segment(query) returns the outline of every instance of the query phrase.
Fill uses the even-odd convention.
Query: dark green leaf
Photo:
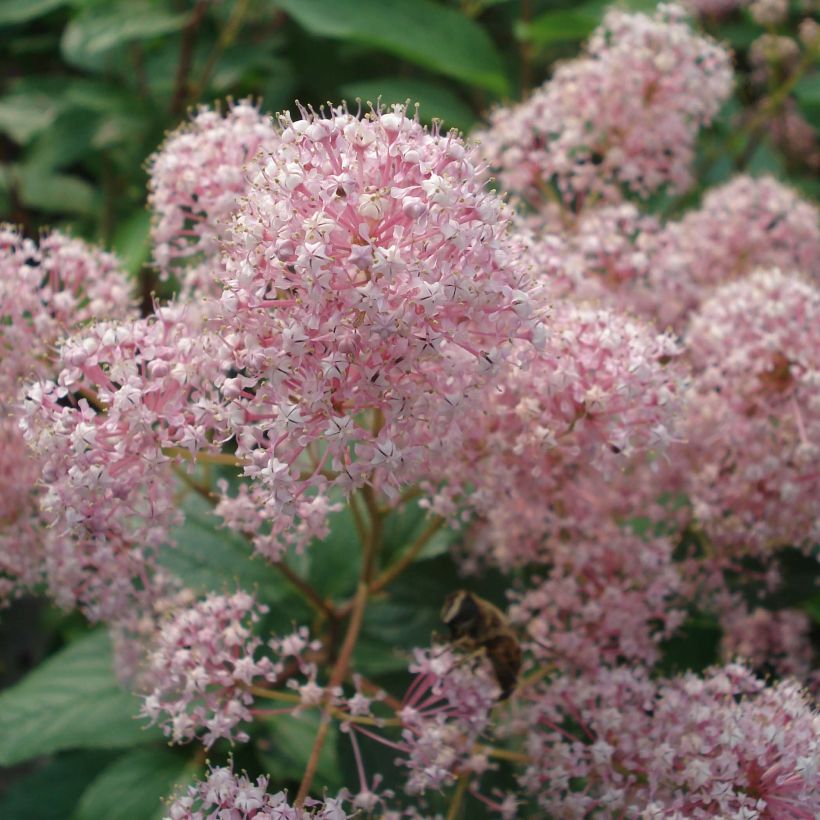
[[[473,126],[477,118],[468,105],[446,87],[430,82],[410,78],[386,77],[379,79],[370,79],[343,85],[341,91],[349,101],[357,98],[375,103],[380,96],[383,104],[409,101],[420,104],[419,113],[422,121],[428,123],[435,119],[443,120],[445,127],[453,127],[467,131]]]
[[[581,7],[576,9],[564,9],[545,12],[534,19],[528,24],[523,24],[517,28],[516,33],[520,39],[529,41],[542,45],[565,41],[581,40],[587,37],[599,22],[600,16],[592,11]]]
[[[150,213],[144,209],[140,209],[121,222],[114,238],[114,249],[122,261],[127,271],[133,275],[137,274],[148,260],[150,253],[150,246],[149,237],[151,218]]]
[[[483,28],[454,9],[426,0],[276,0],[278,4],[313,35],[364,43],[379,48],[434,71],[480,86],[501,96],[509,90],[501,59],[492,41]]]
[[[260,599],[270,603],[281,601],[289,591],[280,575],[261,556],[256,556],[248,542],[238,534],[220,526],[220,520],[212,512],[204,499],[191,495],[184,504],[186,523],[173,531],[174,547],[164,550],[160,557],[160,563],[183,581],[185,585],[199,592],[232,592],[239,588],[252,592],[256,591]]]
[[[10,785],[0,800],[0,817],[6,820],[64,820],[87,786],[111,760],[113,753],[95,750],[70,753],[54,758]]]
[[[39,209],[47,213],[86,215],[93,213],[96,200],[96,193],[93,187],[85,180],[73,175],[43,173],[36,169],[25,169],[21,177],[21,199],[27,206]]]
[[[664,675],[682,674],[688,671],[699,672],[718,661],[718,647],[722,631],[713,617],[696,615],[688,619],[675,635],[663,644],[663,656],[657,670]]]
[[[37,134],[52,125],[55,120],[59,110],[57,106],[52,99],[42,95],[36,96],[29,94],[15,94],[0,98],[0,132],[7,134],[11,139],[20,144],[24,144],[28,142]]]
[[[37,18],[55,9],[68,4],[69,0],[5,0],[0,7],[0,25],[16,24]]]
[[[270,773],[274,784],[281,784],[286,781],[300,782],[318,730],[320,718],[319,710],[310,710],[297,716],[283,715],[266,718],[263,722],[269,730],[267,737],[260,738],[257,742],[257,750],[266,770]],[[333,724],[319,757],[315,790],[319,793],[324,787],[333,790],[341,787],[337,742],[338,729]]]
[[[361,549],[359,545],[359,539],[349,505],[345,504],[341,510],[329,516],[330,533],[324,540],[313,542],[307,553],[307,560],[309,564],[308,581],[324,595],[329,597],[350,595],[355,591],[361,562]]]
[[[140,708],[137,698],[123,690],[115,678],[109,639],[105,631],[99,630],[78,640],[53,656],[20,682],[0,695],[0,765],[8,765],[40,755],[71,748],[125,748],[154,740],[159,736],[159,730],[145,730],[144,725],[134,718]]]
[[[131,751],[106,768],[90,785],[82,795],[72,820],[150,820],[163,814],[164,805],[162,800],[172,792],[176,783],[182,780],[187,780],[198,766],[191,763],[186,756],[163,747],[152,747]]]
[[[126,43],[153,38],[180,30],[187,23],[188,15],[172,13],[144,0],[121,0],[121,2],[100,4],[88,9],[71,21],[64,31],[61,44],[62,53],[67,62],[82,68],[95,69],[101,67],[100,59],[113,49]]]

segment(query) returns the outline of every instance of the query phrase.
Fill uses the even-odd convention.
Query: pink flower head
[[[422,794],[431,789],[439,789],[456,781],[456,771],[478,765],[473,754],[474,743],[489,724],[489,713],[497,701],[500,691],[486,658],[460,656],[446,647],[437,646],[427,650],[415,649],[415,659],[409,670],[418,675],[405,696],[400,715],[403,725],[401,750],[407,755],[396,762],[408,768],[408,779],[405,788],[408,794]]]
[[[260,153],[264,155],[278,145],[278,135],[269,116],[262,114],[249,99],[230,104],[224,114],[201,107],[190,122],[171,134],[150,162],[149,201],[154,213],[153,235],[155,260],[163,273],[182,270],[183,286],[217,294],[220,290],[212,278],[220,241],[249,186],[246,169]],[[185,270],[177,263],[189,263]]]
[[[124,318],[133,314],[134,306],[126,276],[114,256],[56,232],[44,235],[39,244],[23,237],[12,226],[0,225],[0,386],[5,402],[16,394],[19,380],[33,375],[44,376],[50,372],[48,361],[60,336],[94,319],[107,318]]]
[[[707,535],[726,549],[758,552],[785,545],[805,546],[820,538],[817,500],[820,495],[820,331],[820,291],[808,280],[775,269],[759,271],[747,278],[722,286],[692,318],[687,334],[697,375],[687,409],[686,427],[691,461],[687,487],[696,515]]]
[[[820,809],[820,791],[817,770],[820,759],[820,716],[809,707],[804,693],[791,681],[767,687],[740,666],[711,670],[703,679],[690,675],[655,684],[643,674],[624,669],[602,672],[595,678],[558,678],[542,691],[530,716],[529,752],[532,762],[521,782],[546,811],[562,816],[583,816],[595,810],[627,816],[789,818],[796,820],[812,820]],[[571,789],[571,780],[583,779],[582,790]]]
[[[648,298],[645,292],[648,285],[660,225],[655,218],[641,213],[631,202],[583,210],[574,223],[558,232],[553,226],[534,234],[526,249],[525,264],[531,264],[534,276],[543,279],[545,285],[556,298],[571,297],[577,301],[615,308],[626,313],[634,313],[644,309]]]
[[[246,474],[256,481],[256,489],[221,508],[228,519],[250,525],[257,507],[259,520],[274,524],[272,533],[257,540],[260,551],[277,558],[288,543],[303,545],[324,526],[329,486],[354,487],[369,479],[389,493],[418,474],[427,456],[444,438],[456,436],[462,407],[497,368],[514,340],[533,336],[527,278],[517,270],[514,245],[508,235],[510,212],[499,197],[483,189],[472,154],[455,133],[428,132],[400,106],[358,117],[339,107],[323,117],[302,110],[302,119],[281,118],[280,144],[257,170],[243,206],[235,216],[225,264],[228,275],[222,301],[221,333],[232,349],[232,366],[241,374],[225,383],[225,392],[233,401],[230,417],[239,456],[247,459]]]
[[[30,446],[40,455],[44,488],[39,507],[48,524],[46,571],[50,590],[61,606],[80,606],[92,620],[116,620],[139,598],[150,594],[150,578],[158,548],[168,542],[170,526],[179,522],[170,457],[163,450],[170,447],[190,451],[212,446],[207,434],[219,428],[210,394],[219,370],[194,310],[167,306],[151,318],[125,323],[99,323],[82,335],[67,339],[60,348],[58,382],[37,382],[28,389],[23,425]]]
[[[341,820],[351,816],[342,807],[348,796],[343,792],[336,798],[327,798],[323,801],[310,801],[310,810],[296,808],[289,803],[286,792],[271,793],[267,791],[269,778],[261,775],[253,782],[245,773],[235,774],[232,759],[226,767],[210,767],[205,778],[189,786],[184,794],[177,796],[169,806],[163,820],[202,820],[208,818],[223,820]]]
[[[505,188],[521,192],[534,201],[540,199],[539,188],[554,181],[565,199],[582,201],[590,195],[610,200],[619,199],[622,187],[645,197],[667,184],[674,191],[686,190],[692,182],[690,170],[698,128],[710,122],[732,89],[730,54],[713,40],[690,30],[681,7],[662,3],[653,16],[610,10],[592,35],[583,56],[559,65],[552,78],[528,99],[512,110],[501,108],[493,112],[488,129],[479,135],[483,152]]]
[[[820,275],[820,228],[817,208],[771,177],[753,178],[741,175],[728,183],[707,193],[700,208],[687,214],[682,220],[670,223],[658,238],[658,244],[651,270],[651,294],[656,318],[661,326],[672,324],[679,329],[684,328],[687,315],[719,285],[745,276],[758,267],[779,267],[815,276]]]
[[[481,402],[476,402],[464,428],[470,431],[455,451],[447,452],[437,473],[446,481],[432,503],[439,513],[453,517],[458,506],[453,501],[461,495],[497,536],[498,549],[493,551],[496,562],[508,568],[549,556],[549,540],[568,526],[574,530],[581,522],[594,520],[593,528],[599,527],[606,482],[650,449],[662,451],[673,437],[683,392],[684,372],[675,360],[680,350],[671,337],[656,334],[648,327],[618,314],[564,303],[551,317],[551,333],[541,351],[519,346],[519,356],[506,367],[497,384],[485,391]]]
[[[813,665],[813,651],[810,637],[811,621],[807,613],[793,609],[772,611],[758,607],[752,610],[734,600],[733,605],[720,614],[723,633],[720,650],[724,660],[729,661],[740,659],[760,671],[773,670],[782,677],[790,676],[806,682],[811,681]]]
[[[634,535],[603,524],[590,540],[573,539],[554,547],[550,554],[551,568],[546,578],[533,580],[526,592],[517,597],[510,611],[511,620],[521,626],[532,638],[531,652],[563,670],[580,670],[592,673],[603,664],[627,663],[654,666],[659,657],[659,642],[670,636],[683,620],[684,613],[674,608],[681,583],[672,561],[672,545],[665,539],[644,540]]]
[[[229,596],[212,594],[192,607],[180,609],[158,631],[147,662],[147,676],[151,689],[144,697],[141,715],[162,726],[164,732],[175,744],[189,741],[205,728],[202,740],[207,749],[220,737],[247,743],[248,734],[237,728],[239,723],[251,720],[252,686],[263,681],[274,681],[284,668],[283,661],[257,655],[263,641],[252,633],[253,626],[267,610],[266,606],[257,604],[253,597],[242,591]]]

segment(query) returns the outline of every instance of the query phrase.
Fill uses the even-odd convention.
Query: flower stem
[[[447,815],[447,820],[456,820],[460,813],[463,800],[465,794],[469,783],[469,774],[462,774],[459,778]]]
[[[331,673],[326,689],[325,704],[322,718],[294,804],[296,808],[301,808],[304,804],[316,773],[321,752],[327,737],[331,723],[333,708],[331,704],[332,693],[345,679],[349,665],[361,628],[368,595],[368,584],[362,579],[359,584],[345,637],[339,655]]]

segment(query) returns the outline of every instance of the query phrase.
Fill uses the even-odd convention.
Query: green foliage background
[[[156,285],[150,268],[145,160],[193,106],[231,96],[260,98],[267,111],[291,107],[295,98],[318,107],[327,100],[419,101],[421,117],[468,131],[494,103],[513,100],[546,78],[554,61],[572,56],[600,19],[606,2],[559,0],[223,0],[0,0],[0,216],[34,234],[45,226],[61,227],[119,252],[147,299]],[[132,716],[138,707],[113,679],[109,640],[103,631],[90,631],[77,616],[56,612],[40,602],[26,599],[0,615],[0,719],[0,814],[4,820],[46,820],[50,818],[148,820],[162,815],[161,798],[202,772],[205,756],[195,748],[168,749],[157,730],[145,730]],[[430,639],[442,598],[460,583],[447,551],[454,536],[441,532],[385,598],[370,605],[354,666],[391,691],[400,692],[406,684],[407,652]],[[178,534],[178,548],[165,556],[165,564],[198,591],[252,588],[271,608],[269,628],[282,629],[310,620],[311,612],[277,572],[249,554],[247,544],[216,529],[209,511],[189,497],[187,523]],[[744,13],[711,30],[735,48],[740,75],[737,92],[713,128],[703,136],[697,162],[702,187],[720,183],[738,171],[771,172],[811,196],[820,193],[820,185],[795,158],[782,155],[763,137],[736,130],[736,117],[752,99],[742,73],[749,43],[762,32]],[[269,719],[251,745],[234,750],[238,768],[276,772],[278,785],[297,785],[315,731],[308,723]],[[330,538],[292,563],[324,595],[340,600],[354,593],[357,570],[351,522],[339,512]],[[715,624],[696,613],[666,653],[665,669],[701,668],[713,661],[719,633]],[[787,597],[772,604],[804,607],[820,623],[820,602],[809,580],[817,570],[795,555],[786,559]],[[321,762],[318,779],[331,790],[354,780],[346,738],[338,737]],[[386,564],[424,528],[423,512],[412,507],[388,520]],[[817,127],[820,120],[820,75],[814,70],[792,90],[802,114]],[[485,576],[475,590],[502,604],[505,582]],[[650,206],[669,213],[698,201],[698,189],[682,201],[655,200]],[[624,4],[641,10],[656,5],[645,0]],[[222,759],[228,749],[216,748],[211,758]]]

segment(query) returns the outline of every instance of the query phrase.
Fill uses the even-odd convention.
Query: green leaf
[[[61,43],[61,51],[66,61],[73,65],[94,70],[101,67],[103,59],[111,50],[130,42],[149,39],[177,31],[184,27],[189,15],[173,13],[145,0],[129,0],[125,2],[100,4],[88,9],[71,21],[64,31]]]
[[[303,776],[306,762],[309,758],[320,723],[319,710],[305,711],[298,716],[282,715],[265,718],[263,722],[269,729],[268,736],[257,739],[257,749],[261,761],[276,785],[288,780],[299,782]],[[333,724],[320,753],[314,790],[318,792],[325,788],[334,790],[342,787],[337,746],[338,728]]]
[[[114,237],[114,249],[130,274],[136,275],[148,260],[150,253],[150,245],[149,238],[151,219],[150,213],[143,208],[134,212],[121,223]]]
[[[447,87],[435,83],[411,78],[387,77],[348,83],[341,87],[342,94],[349,100],[358,98],[375,103],[380,96],[382,103],[405,102],[408,98],[413,103],[418,102],[420,106],[419,111],[422,121],[429,123],[434,119],[443,120],[445,126],[467,131],[475,124],[477,118],[469,106]]]
[[[0,98],[0,132],[7,134],[11,139],[19,144],[26,144],[37,134],[43,131],[52,125],[59,111],[58,107],[52,99],[43,95],[15,94]]]
[[[109,639],[105,631],[98,630],[76,641],[50,658],[20,682],[0,695],[0,765],[9,765],[41,755],[72,748],[125,748],[155,740],[160,736],[159,729],[146,730],[134,717],[139,709],[139,699],[123,690],[115,678]]]
[[[520,39],[543,45],[550,45],[557,42],[581,40],[587,37],[600,21],[600,15],[591,10],[581,7],[574,9],[564,9],[545,12],[534,19],[528,24],[522,24],[516,28],[516,36]]]
[[[802,103],[820,105],[820,72],[817,71],[803,77],[794,87],[794,96]]]
[[[709,615],[695,615],[689,617],[673,637],[664,642],[662,646],[662,658],[658,665],[658,671],[664,675],[678,675],[688,671],[699,672],[716,663],[720,657],[718,652],[721,635],[721,630],[715,618]]]
[[[341,510],[330,515],[329,520],[330,531],[327,537],[321,541],[314,541],[307,552],[309,568],[307,576],[309,583],[323,595],[329,597],[341,597],[352,594],[356,589],[361,561],[361,549],[359,545],[359,539],[349,504],[345,503]]]
[[[795,86],[794,93],[801,113],[808,122],[815,128],[820,128],[820,72],[813,72],[800,80]]]
[[[55,9],[68,4],[69,0],[4,0],[0,10],[0,25],[19,24],[42,16]]]
[[[5,820],[64,820],[87,786],[111,760],[112,752],[95,750],[69,753],[49,760],[44,766],[38,767],[23,777],[10,784],[0,800],[0,816]]]
[[[272,603],[283,600],[289,591],[280,575],[262,557],[255,555],[249,543],[239,535],[220,526],[221,522],[212,512],[204,499],[190,495],[183,504],[186,516],[185,524],[171,532],[176,546],[163,550],[160,556],[160,564],[181,579],[186,586],[199,592],[233,592],[238,587],[257,594],[260,599]]]
[[[812,619],[814,623],[820,625],[820,595],[816,595],[813,599],[804,602],[802,608]]]
[[[121,757],[102,772],[84,792],[71,820],[150,820],[164,813],[163,799],[173,791],[176,784],[182,780],[188,780],[193,771],[199,767],[188,760],[186,756],[163,747],[151,747],[132,751]]]
[[[313,35],[362,43],[382,49],[409,61],[464,82],[474,84],[500,95],[507,93],[508,83],[500,56],[488,34],[478,23],[465,17],[456,10],[427,0],[277,0],[277,4]]]
[[[87,181],[74,175],[45,172],[35,167],[22,169],[20,177],[20,195],[24,205],[41,210],[47,213],[60,214],[88,215],[93,213],[96,205],[96,191]]]

